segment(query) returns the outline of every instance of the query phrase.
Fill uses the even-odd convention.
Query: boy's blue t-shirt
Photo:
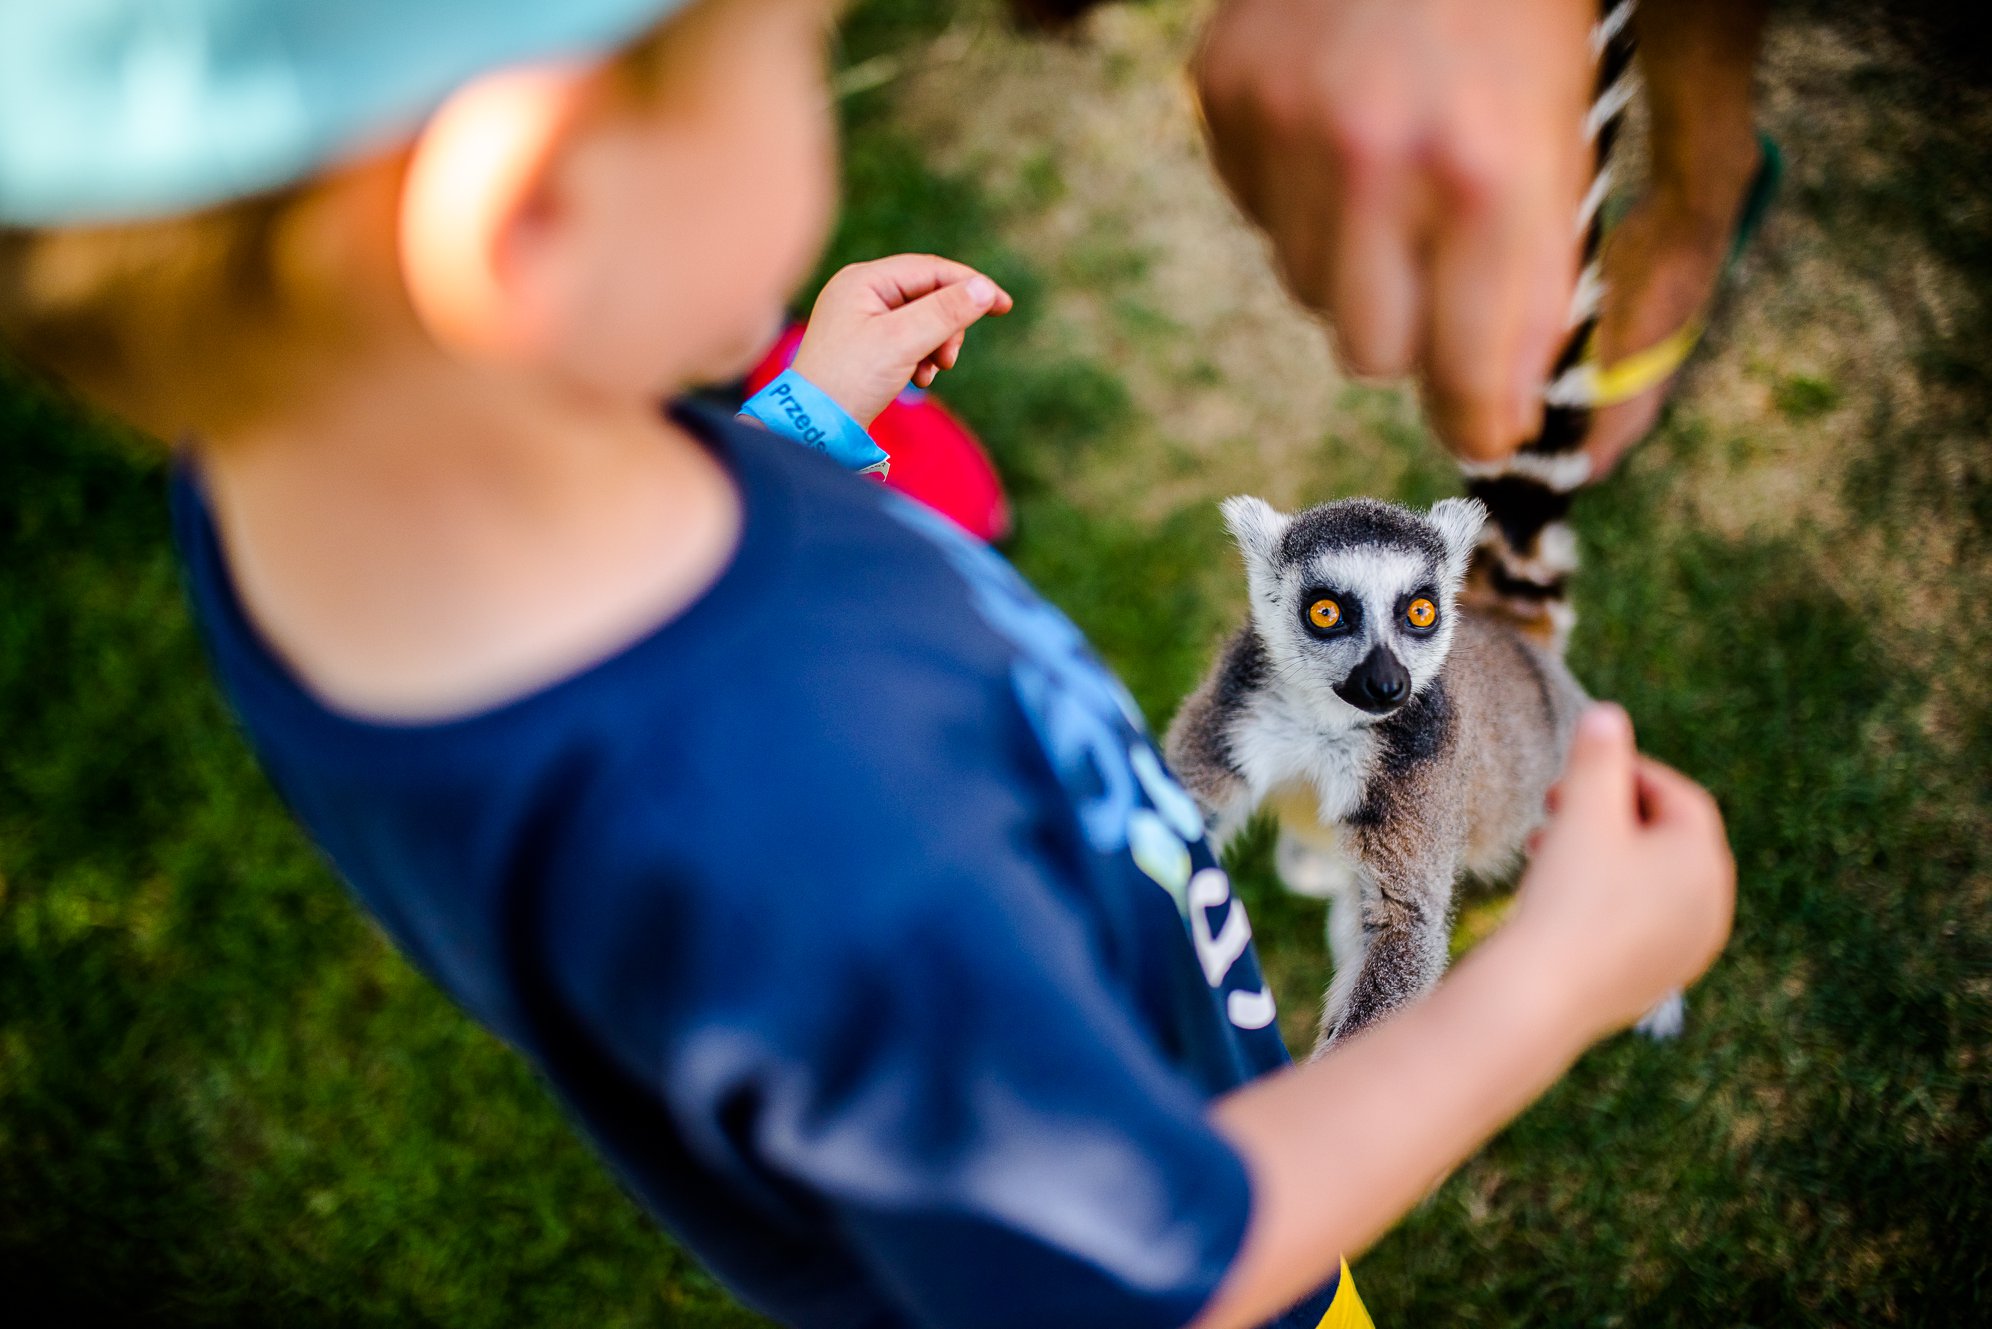
[[[715,585],[681,615],[581,673],[471,718],[406,726],[347,718],[312,698],[261,642],[237,603],[196,477],[183,466],[175,480],[176,525],[195,605],[225,690],[277,788],[356,894],[408,955],[476,1017],[532,1060],[641,1201],[747,1303],[807,1326],[1179,1326],[1194,1317],[1231,1264],[1247,1222],[1250,1194],[1241,1160],[1204,1120],[1209,1099],[1287,1061],[1243,910],[1203,841],[1195,807],[1158,761],[1129,701],[1072,627],[994,554],[934,515],[786,441],[688,407],[678,419],[710,443],[736,480],[745,508],[739,549]],[[1311,1327],[1326,1295],[1286,1318]]]

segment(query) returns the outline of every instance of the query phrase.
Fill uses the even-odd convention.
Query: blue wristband
[[[833,460],[855,472],[885,474],[890,459],[858,422],[817,386],[791,368],[785,370],[744,404],[739,413],[757,420],[773,432],[827,454]]]

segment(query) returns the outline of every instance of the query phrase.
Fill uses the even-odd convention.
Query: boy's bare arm
[[[1543,835],[1512,923],[1475,951],[1424,1001],[1318,1061],[1234,1091],[1214,1108],[1214,1122],[1243,1155],[1254,1186],[1254,1215],[1239,1257],[1194,1329],[1257,1325],[1328,1279],[1341,1258],[1373,1241],[1452,1167],[1551,1084],[1591,1041],[1628,1024],[1659,997],[1705,970],[1727,934],[1733,910],[1734,872],[1714,802],[1690,780],[1638,756],[1622,710],[1598,706],[1584,717],[1557,801],[1559,813]]]

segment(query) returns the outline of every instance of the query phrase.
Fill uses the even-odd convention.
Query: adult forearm
[[[1200,1329],[1255,1325],[1328,1279],[1343,1254],[1354,1254],[1399,1218],[1445,1173],[1550,1085],[1596,1033],[1523,936],[1511,928],[1476,950],[1426,999],[1322,1059],[1238,1090],[1216,1104],[1213,1121],[1239,1150],[1253,1179],[1254,1207],[1250,1229],[1231,1274],[1195,1325]]]

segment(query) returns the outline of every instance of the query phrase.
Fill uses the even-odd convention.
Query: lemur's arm
[[[1229,733],[1247,699],[1256,691],[1265,669],[1263,652],[1249,627],[1240,629],[1221,651],[1209,674],[1181,706],[1165,738],[1165,755],[1173,771],[1197,801],[1212,840],[1219,848],[1244,822],[1254,808],[1250,788],[1233,755]]]
[[[1316,1058],[1429,990],[1444,972],[1447,962],[1452,891],[1459,871],[1460,847],[1445,837],[1434,843],[1434,827],[1411,823],[1407,815],[1372,826],[1355,826],[1351,841],[1367,877],[1360,894],[1364,958],[1351,976],[1338,972],[1324,1008],[1315,1054]]]

